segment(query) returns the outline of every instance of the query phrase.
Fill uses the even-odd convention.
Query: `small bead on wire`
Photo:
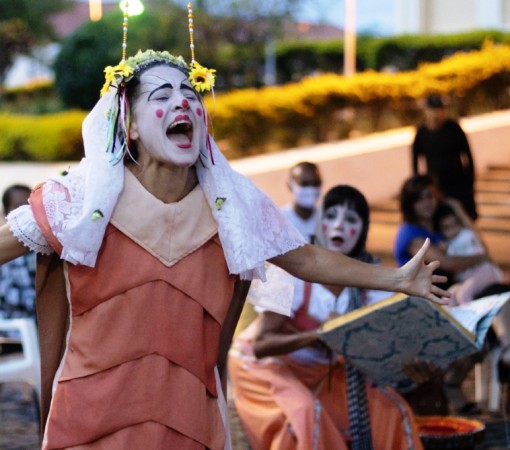
[[[188,16],[189,30],[190,40],[191,60],[191,64],[195,63],[195,55],[194,48],[195,50],[194,41],[194,34],[193,15],[192,4],[190,1],[187,6],[188,10]]]
[[[126,0],[124,4],[123,15],[123,31],[122,52],[122,61],[125,61],[126,57],[127,42],[128,24],[128,16],[129,0]]]

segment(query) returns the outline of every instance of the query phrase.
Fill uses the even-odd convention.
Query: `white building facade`
[[[395,34],[447,34],[482,29],[510,30],[510,0],[394,0],[395,12]]]

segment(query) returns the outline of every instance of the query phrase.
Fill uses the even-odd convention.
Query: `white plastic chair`
[[[31,386],[36,396],[38,410],[40,405],[41,386],[40,365],[40,356],[36,326],[34,320],[29,318],[20,318],[16,319],[0,319],[0,331],[16,331],[19,333],[22,346],[22,355],[16,354],[0,357],[0,383],[24,381]]]
[[[497,346],[489,352],[481,363],[475,364],[475,401],[478,403],[487,401],[487,408],[489,412],[495,412],[500,411],[501,393],[501,386],[498,379],[497,366],[501,352],[500,346]]]

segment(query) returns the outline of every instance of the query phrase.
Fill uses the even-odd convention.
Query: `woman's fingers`
[[[432,293],[425,298],[428,300],[440,305],[448,305],[448,300],[444,298],[438,296]]]
[[[425,241],[415,256],[422,260],[424,260],[425,253],[427,252],[430,246],[430,239],[426,237]]]
[[[432,281],[434,284],[437,283],[444,283],[448,281],[448,279],[446,276],[440,275],[434,275],[433,273],[432,277]]]

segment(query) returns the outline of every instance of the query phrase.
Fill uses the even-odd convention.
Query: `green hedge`
[[[363,72],[347,77],[332,73],[307,77],[296,83],[259,89],[244,89],[208,96],[206,102],[213,119],[213,132],[227,156],[232,158],[331,140],[343,139],[355,133],[360,134],[417,123],[421,116],[420,99],[433,92],[451,97],[453,114],[460,116],[510,108],[510,46],[487,43],[482,50],[458,53],[437,63],[423,64],[415,71],[392,73]],[[82,154],[80,126],[85,112],[73,112],[39,116],[18,116],[0,115],[0,160],[62,160],[79,158]]]
[[[399,71],[416,69],[421,62],[436,62],[459,51],[467,51],[481,48],[486,39],[498,43],[510,43],[510,33],[490,30],[481,30],[472,32],[449,35],[403,35],[392,37],[384,37],[358,36],[357,43],[357,68],[359,72],[366,69]],[[343,69],[343,40],[333,40],[322,42],[291,42],[279,43],[276,50],[277,56],[278,80],[282,83],[299,79],[303,76],[319,71],[341,73]]]
[[[7,161],[23,160],[34,161],[52,161],[80,159],[83,155],[83,148],[81,132],[81,126],[85,113],[81,111],[70,111],[55,114],[34,116],[22,115],[0,114],[0,160]]]

